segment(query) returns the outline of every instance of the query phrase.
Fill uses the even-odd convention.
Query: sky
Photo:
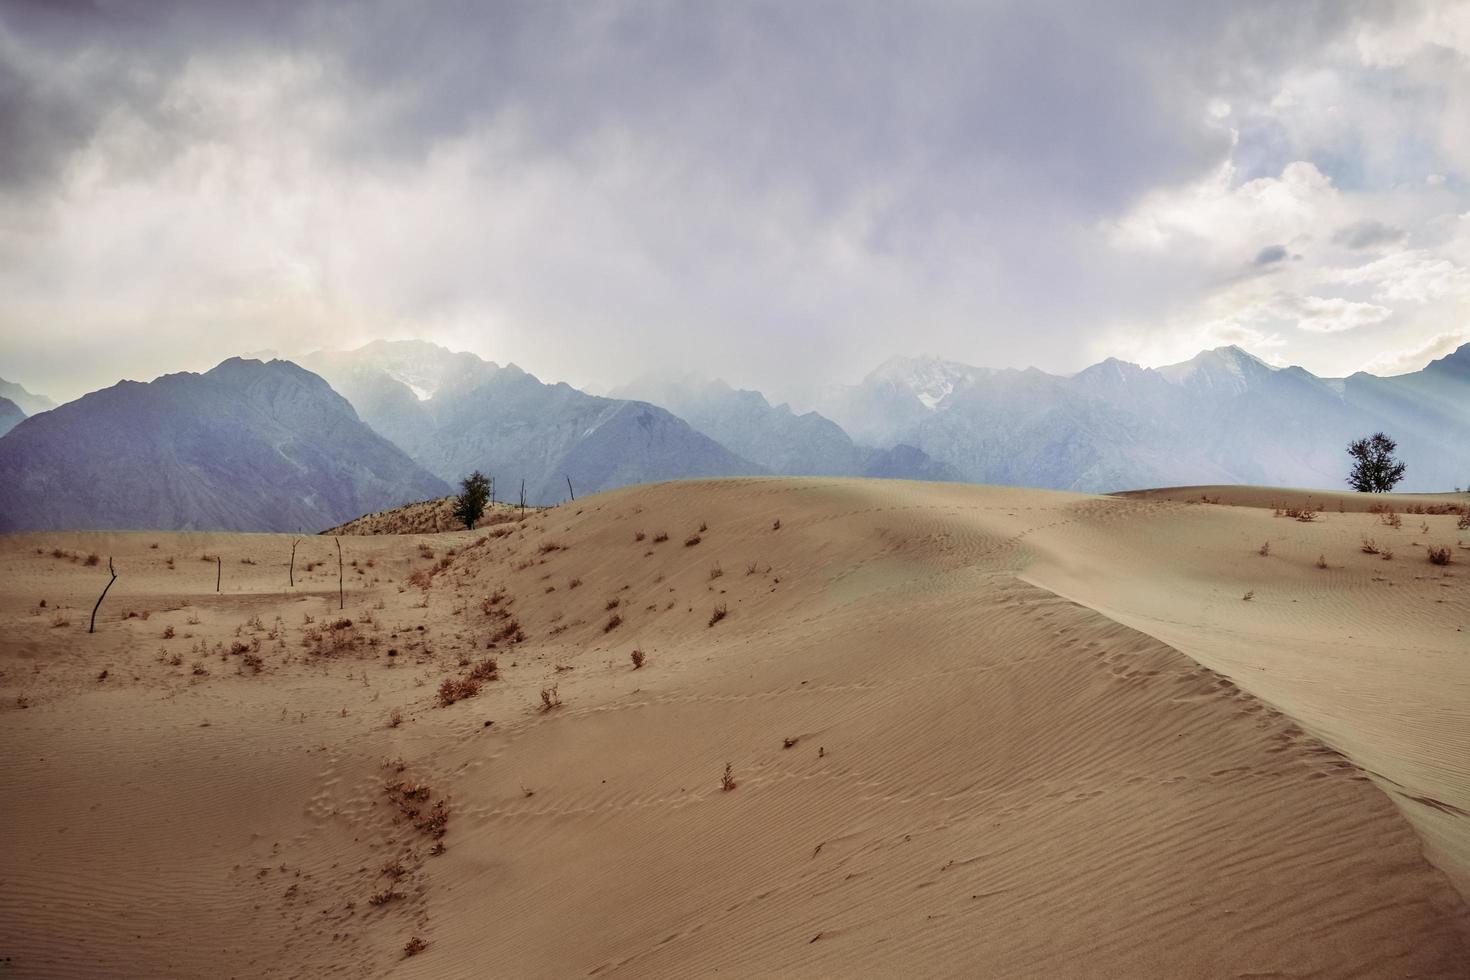
[[[783,395],[859,378],[891,355],[931,354],[985,366],[1071,372],[1110,355],[1157,367],[1227,343],[1325,375],[1414,371],[1470,337],[1470,2],[824,2],[322,2],[174,0],[0,0],[0,375],[61,400],[127,378],[206,368],[233,353],[351,347],[375,338],[430,340],[555,379],[604,389],[655,372],[696,373]]]

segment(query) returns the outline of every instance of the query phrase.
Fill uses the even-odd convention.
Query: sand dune
[[[1465,976],[1470,957],[1470,723],[1470,550],[1443,569],[1424,560],[1422,542],[1470,542],[1451,515],[1405,516],[1397,530],[1332,498],[1314,523],[1273,516],[1272,504],[1184,503],[1191,494],[1226,500],[1227,488],[1113,498],[994,488],[849,480],[763,479],[675,483],[616,491],[473,533],[343,537],[346,609],[339,611],[334,541],[302,538],[287,588],[287,535],[43,534],[0,538],[0,729],[6,746],[0,944],[15,976],[683,977],[688,976]],[[490,656],[499,669],[474,697],[438,707],[440,682],[467,677]],[[90,636],[85,628],[111,554],[121,572]],[[1392,544],[1392,562],[1359,550],[1365,534]]]

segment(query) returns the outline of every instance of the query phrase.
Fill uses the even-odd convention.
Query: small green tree
[[[1358,439],[1348,445],[1347,451],[1355,462],[1347,480],[1354,490],[1361,492],[1382,493],[1390,491],[1404,476],[1406,465],[1395,458],[1396,442],[1380,431],[1369,438]]]
[[[472,529],[483,514],[489,499],[490,487],[489,480],[477,470],[468,477],[461,481],[462,492],[456,499],[453,513],[457,520],[462,521],[467,529]]]

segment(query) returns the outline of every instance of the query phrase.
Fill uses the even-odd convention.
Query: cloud
[[[1340,298],[1327,298],[1315,296],[1307,296],[1288,300],[1282,303],[1283,312],[1288,314],[1295,313],[1297,320],[1296,325],[1299,329],[1319,333],[1337,333],[1379,323],[1391,316],[1391,311],[1384,307],[1362,302],[1356,302]]]
[[[1341,228],[1332,237],[1333,243],[1355,250],[1371,248],[1385,244],[1393,244],[1403,240],[1406,236],[1406,231],[1375,220],[1363,220]]]
[[[714,362],[736,383],[775,388],[855,378],[900,347],[923,346],[963,360],[1069,369],[1102,339],[1157,351],[1232,331],[1311,363],[1363,356],[1341,332],[1328,347],[1296,321],[1365,326],[1367,311],[1419,304],[1425,316],[1455,314],[1463,232],[1443,218],[1470,210],[1460,132],[1440,118],[1463,69],[1432,54],[1444,20],[1349,3],[1174,4],[1161,2],[934,5],[919,13],[885,4],[755,2],[694,9],[654,2],[333,3],[111,0],[108,4],[11,3],[0,10],[0,133],[0,198],[0,360],[57,393],[211,362],[248,343],[291,351],[389,336],[435,339],[571,381],[615,383],[656,368]],[[1419,252],[1413,267],[1353,266],[1377,253],[1332,247],[1331,232],[1370,220],[1407,232]],[[1359,305],[1280,317],[1276,292]],[[1381,333],[1424,328],[1396,312],[1372,324]]]
[[[1253,261],[1253,265],[1264,266],[1279,263],[1287,258],[1289,254],[1285,246],[1280,244],[1263,247],[1257,254]]]
[[[1470,328],[1438,334],[1407,349],[1388,352],[1380,355],[1365,363],[1362,369],[1370,373],[1385,375],[1402,374],[1420,370],[1431,361],[1442,357],[1457,350],[1463,344],[1470,343]]]

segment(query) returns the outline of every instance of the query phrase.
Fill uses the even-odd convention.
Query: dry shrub
[[[554,541],[545,541],[538,548],[538,553],[542,554],[546,554],[560,550],[565,550],[564,546]]]
[[[1244,601],[1251,601],[1254,597],[1255,594],[1253,590],[1247,592],[1243,594],[1242,599]]]
[[[635,532],[635,542],[641,542],[645,540],[646,534],[641,530]]]
[[[1457,521],[1457,529],[1462,530],[1470,529],[1470,508],[1461,513]]]
[[[1315,564],[1318,569],[1326,569],[1329,567],[1324,554],[1319,554],[1319,558]]]
[[[722,791],[727,792],[736,788],[737,784],[733,776],[733,767],[732,763],[727,762],[721,778],[721,787]]]
[[[1263,557],[1269,556],[1270,552],[1270,541],[1265,541],[1256,552]]]
[[[388,727],[393,728],[399,727],[403,722],[402,714],[400,709],[395,708],[391,711],[388,724]]]
[[[669,540],[669,534],[665,531],[660,531],[653,537],[653,543],[661,543]]]
[[[477,681],[488,681],[498,679],[498,662],[496,658],[490,657],[482,660],[472,668],[469,674],[470,678]]]
[[[708,527],[707,523],[702,521],[698,529],[698,533],[703,533],[708,531]]]
[[[634,670],[641,669],[645,662],[645,653],[640,649],[634,649],[630,655]]]
[[[723,576],[724,573],[722,568],[718,562],[716,562],[709,572],[708,578],[712,581]]]
[[[608,600],[605,605],[605,611],[610,611],[618,608],[621,602],[620,598],[615,597]]]
[[[572,578],[568,583],[568,589],[574,589],[578,587],[582,584],[582,580],[579,578]]]
[[[413,956],[426,949],[427,945],[426,941],[417,936],[413,936],[404,946],[404,952],[406,956]]]
[[[728,613],[726,604],[720,602],[713,610],[708,622],[708,626],[712,627],[726,617]]]
[[[163,630],[162,638],[166,640],[174,638],[176,634],[174,627],[170,625]]]
[[[1452,560],[1452,551],[1450,547],[1446,546],[1428,546],[1426,549],[1429,562],[1436,565],[1444,566],[1450,564]]]
[[[541,689],[540,694],[541,706],[540,710],[544,712],[548,712],[561,706],[562,702],[559,696],[558,685],[554,684],[549,687]]]
[[[58,611],[53,616],[51,624],[51,628],[58,628],[65,627],[70,625],[69,619],[62,613]]]
[[[604,626],[604,633],[610,632],[620,626],[623,622],[622,617],[615,612],[608,620]]]
[[[258,654],[252,653],[243,654],[241,662],[242,667],[248,669],[255,674],[259,674],[263,669],[263,660]]]
[[[480,681],[472,677],[465,678],[446,678],[442,681],[437,694],[439,705],[443,707],[448,707],[461,700],[476,696],[480,690]]]
[[[83,564],[87,566],[96,566],[100,561],[100,556],[95,553],[91,553],[84,560]]]
[[[1402,524],[1402,518],[1390,508],[1380,513],[1380,524],[1396,529],[1401,528]]]
[[[774,521],[772,528],[773,531],[777,531],[781,529],[782,524],[779,518]]]
[[[383,906],[394,900],[401,898],[403,896],[391,888],[373,894],[368,900],[370,905],[377,906]]]
[[[435,556],[435,552],[433,548],[426,544],[419,544],[418,548],[418,552],[421,558],[428,559],[433,559]]]
[[[523,642],[527,636],[516,618],[511,617],[506,619],[499,629],[492,636],[490,642],[494,644],[505,643],[513,644]]]
[[[1380,554],[1380,550],[1376,544],[1375,540],[1371,538],[1365,537],[1362,541],[1360,550],[1364,553],[1372,555]]]
[[[692,547],[698,545],[702,540],[701,535],[695,534],[685,539],[684,544],[685,547]]]

